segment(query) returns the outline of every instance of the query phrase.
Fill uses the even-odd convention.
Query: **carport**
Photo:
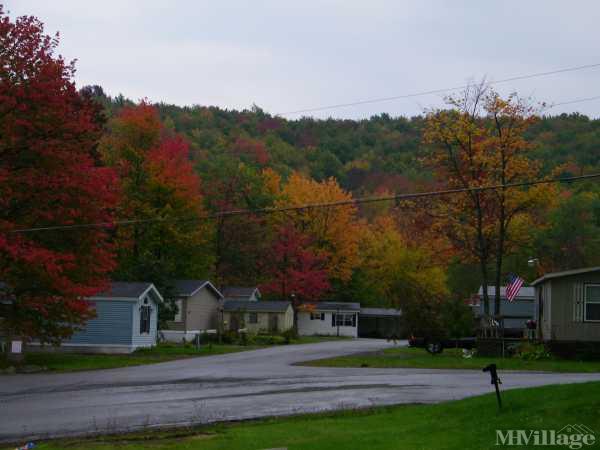
[[[384,308],[361,308],[359,316],[358,333],[358,337],[379,338],[388,338],[393,336],[402,337],[403,333],[401,325],[401,311],[396,309]]]

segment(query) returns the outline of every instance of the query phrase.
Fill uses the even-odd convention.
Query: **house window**
[[[148,303],[148,299],[144,299],[144,304],[140,308],[140,334],[149,334],[150,332],[151,308],[151,307]]]
[[[340,326],[355,327],[356,325],[356,315],[354,314],[334,314],[332,318],[332,325],[335,326]]]
[[[311,313],[310,316],[310,320],[324,320],[325,313]]]
[[[600,321],[600,284],[591,284],[585,286],[585,321]]]
[[[251,312],[250,314],[249,312],[248,322],[251,324],[257,324],[258,322],[258,316],[256,312]]]
[[[174,322],[182,322],[182,300],[176,300],[175,302],[175,306],[177,311],[175,314],[174,318]]]

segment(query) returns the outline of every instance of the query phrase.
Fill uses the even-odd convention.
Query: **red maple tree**
[[[313,302],[320,300],[322,295],[330,288],[327,271],[324,267],[326,259],[323,255],[318,255],[309,249],[309,238],[299,233],[293,226],[282,226],[271,248],[265,266],[266,276],[271,280],[260,287],[265,294],[275,294],[282,299],[288,299],[291,295],[300,302],[305,301]]]
[[[107,287],[107,275],[114,267],[113,254],[107,229],[86,227],[63,230],[16,232],[22,229],[103,222],[113,220],[111,211],[117,200],[115,172],[111,169],[101,166],[96,150],[102,123],[99,107],[89,98],[78,93],[72,80],[75,67],[54,54],[59,38],[45,35],[42,22],[33,17],[19,17],[13,23],[0,5],[0,278],[2,289],[3,307],[4,325],[12,335],[39,339],[44,342],[55,342],[69,336],[75,328],[94,314],[83,299]]]

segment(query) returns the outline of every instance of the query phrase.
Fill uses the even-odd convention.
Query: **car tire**
[[[433,355],[433,354],[437,354],[442,353],[443,349],[443,345],[441,341],[437,340],[428,340],[426,343],[425,348],[427,352]]]

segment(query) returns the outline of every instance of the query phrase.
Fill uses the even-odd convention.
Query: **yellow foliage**
[[[358,244],[361,226],[357,217],[357,207],[352,204],[346,204],[325,208],[310,208],[288,212],[284,215],[278,215],[277,220],[283,223],[293,223],[296,229],[312,238],[314,250],[318,253],[326,256],[329,274],[333,279],[346,280],[351,278],[353,268],[357,266],[359,261]],[[352,200],[351,194],[343,190],[334,178],[330,178],[321,182],[317,182],[298,173],[292,173],[282,190],[281,197],[276,203],[277,207],[295,206],[339,202],[348,202]]]

